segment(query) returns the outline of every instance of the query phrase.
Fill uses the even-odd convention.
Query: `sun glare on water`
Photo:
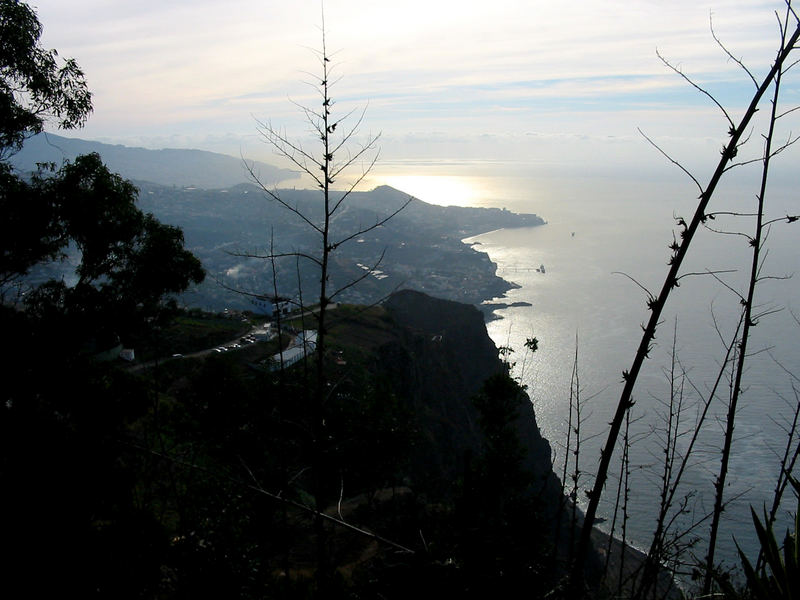
[[[451,205],[464,206],[477,206],[482,198],[477,188],[467,180],[468,178],[458,176],[418,175],[394,175],[383,177],[385,184],[411,195],[427,203],[445,206]]]

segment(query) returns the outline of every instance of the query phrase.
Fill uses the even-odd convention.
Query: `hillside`
[[[475,304],[501,295],[514,286],[496,275],[496,266],[486,254],[461,242],[464,238],[502,227],[521,227],[541,225],[544,221],[536,215],[521,215],[494,208],[441,207],[413,199],[405,208],[383,225],[353,239],[339,247],[331,255],[330,285],[337,287],[359,278],[364,279],[336,299],[345,302],[368,304],[378,301],[399,288],[416,289],[435,296]],[[248,297],[230,290],[256,294],[272,294],[271,264],[267,260],[246,257],[242,254],[264,255],[272,245],[275,253],[303,252],[315,256],[319,251],[320,238],[309,226],[254,186],[244,184],[225,189],[178,189],[140,183],[140,206],[166,223],[180,226],[184,231],[188,247],[201,259],[210,276],[198,293],[185,296],[186,303],[214,310],[226,308],[252,309]],[[351,233],[383,219],[404,205],[409,197],[401,191],[384,186],[369,191],[352,193],[330,224],[334,239],[344,239]],[[306,295],[318,285],[318,271],[307,261],[296,261],[293,255],[276,260],[280,294],[291,298],[299,295],[300,285]],[[321,218],[318,192],[305,190],[284,189],[278,191],[285,202],[313,220]]]
[[[312,294],[320,279],[316,267],[307,260],[296,261],[296,252],[316,256],[320,247],[320,237],[303,220],[267,196],[262,189],[248,183],[240,159],[198,150],[149,150],[97,143],[46,134],[32,137],[12,160],[18,170],[29,171],[42,162],[60,163],[85,152],[98,152],[111,169],[134,181],[139,190],[139,208],[156,216],[161,222],[183,228],[187,247],[201,260],[208,276],[201,286],[183,295],[182,303],[207,310],[252,309],[251,295],[274,295],[271,262],[246,255],[264,256],[269,248],[287,255],[276,260],[278,295],[291,298]],[[515,214],[504,209],[439,206],[413,199],[387,223],[352,238],[331,254],[330,283],[334,289],[360,279],[358,286],[348,287],[336,300],[362,304],[376,303],[398,289],[415,289],[438,297],[476,304],[501,296],[515,285],[500,278],[487,254],[463,243],[462,239],[499,228],[539,226],[545,222],[535,214]],[[352,193],[334,216],[330,228],[334,240],[340,240],[386,218],[408,202],[410,196],[386,185],[368,191]],[[318,191],[281,188],[277,191],[284,202],[318,224],[322,217]],[[33,281],[71,276],[67,263],[46,265],[47,272],[32,273]],[[287,178],[293,174],[265,164],[256,165],[264,181]],[[342,192],[332,192],[334,202]]]
[[[240,485],[244,464],[262,489],[306,506],[313,505],[314,489],[322,484],[327,514],[348,524],[330,522],[325,528],[329,559],[348,597],[402,598],[435,590],[477,598],[491,590],[504,593],[523,583],[533,597],[542,595],[554,578],[553,527],[562,498],[559,483],[551,469],[549,444],[540,436],[530,401],[507,375],[477,308],[404,290],[393,295],[381,307],[342,306],[330,312],[329,379],[335,383],[325,407],[325,438],[321,481],[312,476],[314,447],[305,432],[314,415],[301,364],[270,380],[249,367],[254,345],[201,359],[178,359],[141,375],[159,382],[163,396],[160,412],[171,448],[191,450],[194,464],[204,464],[202,477],[188,465],[176,465],[170,476],[178,480],[179,497],[166,485],[153,502],[176,516],[161,522],[171,537],[181,539],[182,563],[175,563],[178,548],[162,554],[162,571],[172,572],[179,590],[196,590],[215,577],[214,591],[223,598],[246,579],[256,586],[278,585],[283,576],[294,583],[293,594],[284,589],[284,597],[298,597],[317,565],[317,534],[307,513],[298,506],[280,504]],[[225,553],[235,574],[222,579],[221,566],[203,565],[202,540],[213,540],[215,553]],[[495,402],[511,409],[498,423],[489,424]],[[140,486],[156,490],[169,481],[140,481]],[[144,432],[154,425],[147,416],[134,428]],[[255,587],[269,597],[280,587]],[[504,443],[498,447],[491,437],[502,430]],[[351,529],[379,534],[385,543]],[[164,477],[155,471],[145,477]]]
[[[166,186],[219,188],[231,186],[249,181],[241,159],[217,153],[190,149],[167,149],[153,150],[64,137],[50,133],[43,133],[27,139],[22,150],[10,158],[10,163],[21,172],[35,172],[37,163],[51,162],[59,166],[66,160],[72,160],[80,154],[98,153],[109,168],[127,179],[150,182]],[[297,178],[297,173],[260,162],[251,163],[264,182],[276,183]]]
[[[501,436],[501,473],[492,472],[495,449],[490,437],[500,432],[486,427],[487,405],[480,402],[499,380],[508,382],[505,365],[498,357],[497,348],[487,334],[482,314],[473,306],[435,298],[408,289],[391,295],[381,306],[365,310],[354,307],[331,316],[331,352],[347,363],[333,368],[334,377],[345,382],[358,365],[365,365],[372,378],[386,382],[406,412],[404,426],[416,432],[404,463],[405,488],[399,493],[407,503],[410,495],[423,505],[416,508],[427,515],[436,504],[470,507],[464,521],[453,521],[434,510],[437,518],[464,530],[448,534],[438,531],[444,540],[428,539],[431,543],[468,545],[459,535],[475,536],[470,542],[479,545],[480,567],[464,556],[460,567],[475,569],[480,582],[465,573],[448,575],[453,586],[468,584],[473,597],[488,597],[513,584],[516,565],[505,563],[509,553],[519,553],[520,563],[546,568],[527,583],[532,598],[556,583],[570,559],[570,540],[583,524],[583,512],[576,510],[574,524],[570,502],[565,498],[558,476],[552,470],[551,444],[541,436],[529,398],[513,384],[499,389],[515,390],[521,400],[509,411]],[[591,574],[598,575],[607,557],[611,569],[596,583],[608,594],[616,593],[622,566],[626,577],[634,576],[645,555],[595,529],[592,538],[596,550],[589,562]],[[658,597],[676,600],[683,597],[667,572],[658,573]],[[437,586],[436,576],[426,582],[411,584],[393,581],[397,589],[381,591],[387,597],[401,597],[403,592],[418,593],[425,584]],[[488,564],[494,561],[499,569],[506,568],[509,580],[495,579]],[[486,540],[480,526],[482,517],[495,528]],[[526,516],[512,512],[522,507],[532,512]],[[504,510],[502,525],[492,511]],[[381,501],[390,505],[393,494],[384,494]],[[421,523],[404,523],[412,531]],[[348,505],[352,511],[359,502],[351,499]],[[364,438],[380,440],[380,432]],[[413,538],[399,538],[414,546]],[[492,396],[492,407],[502,396]],[[380,442],[391,446],[390,437]]]

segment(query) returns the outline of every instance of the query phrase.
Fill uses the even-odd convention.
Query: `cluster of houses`
[[[292,311],[295,304],[292,300],[275,295],[260,295],[251,297],[251,303],[254,307],[254,312],[271,317],[278,315],[287,315]]]

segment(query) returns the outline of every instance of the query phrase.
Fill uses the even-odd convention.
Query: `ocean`
[[[498,176],[476,175],[450,176],[460,190],[472,190],[461,204],[504,207],[516,212],[536,212],[548,222],[540,227],[495,231],[464,240],[490,255],[502,277],[519,285],[501,301],[532,304],[499,310],[486,328],[497,345],[513,349],[514,373],[528,389],[540,429],[553,448],[555,472],[561,474],[564,463],[571,380],[576,353],[581,395],[580,489],[590,489],[608,426],[622,388],[622,371],[630,367],[647,316],[645,288],[656,294],[664,279],[677,216],[691,217],[698,191],[679,177],[659,179],[587,176],[551,177],[504,173]],[[720,216],[709,223],[721,231],[700,230],[682,272],[687,274],[669,299],[650,360],[645,365],[634,392],[628,542],[646,549],[656,520],[673,349],[682,387],[677,453],[685,450],[703,399],[707,397],[741,310],[736,291],[744,289],[751,259],[747,237],[732,233],[752,230],[753,218]],[[787,224],[786,220],[772,224],[755,300],[762,315],[751,337],[726,492],[726,506],[716,556],[728,567],[738,565],[734,539],[751,557],[757,549],[749,508],[770,505],[800,385],[800,281],[797,245],[800,224]],[[719,459],[728,386],[723,383],[688,465],[677,499],[685,503],[675,532],[697,525],[683,540],[697,540],[684,556],[703,557]],[[720,188],[710,210],[753,212],[755,190],[741,178]],[[768,193],[769,216],[780,217],[795,212],[791,187],[774,185]],[[619,470],[616,458],[599,511],[605,530],[610,529]],[[429,202],[458,203],[458,198],[442,201],[443,185],[431,187],[438,197],[424,197],[425,177],[407,181],[419,188],[406,190]],[[780,539],[797,505],[788,489],[779,514],[778,535]],[[532,336],[538,339],[538,351],[527,355],[523,342]],[[403,190],[402,177],[390,183]]]

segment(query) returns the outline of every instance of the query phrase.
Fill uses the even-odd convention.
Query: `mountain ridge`
[[[28,138],[20,151],[10,158],[10,162],[19,172],[36,172],[37,163],[52,162],[59,166],[66,160],[73,161],[77,155],[92,153],[99,154],[109,169],[128,179],[168,186],[212,188],[222,188],[249,182],[250,178],[242,159],[227,155],[203,150],[168,148],[157,150],[65,137],[50,133],[43,133]],[[265,183],[269,184],[298,178],[297,172],[280,168],[258,161],[247,161]]]

